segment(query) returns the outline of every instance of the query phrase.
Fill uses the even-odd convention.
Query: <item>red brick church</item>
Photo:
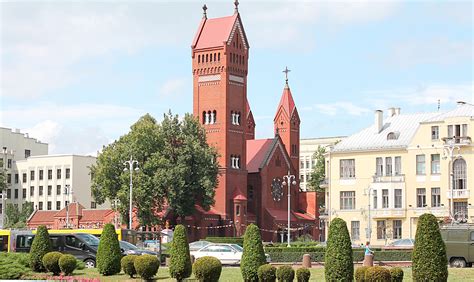
[[[255,139],[255,122],[247,97],[247,82],[249,51],[249,45],[238,9],[238,2],[236,1],[234,15],[211,19],[207,18],[206,7],[192,44],[193,102],[193,113],[200,121],[206,130],[209,144],[218,148],[220,169],[219,184],[216,190],[215,206],[208,212],[197,206],[197,214],[186,219],[186,224],[192,227],[189,235],[195,239],[210,236],[242,236],[248,224],[255,223],[261,228],[264,241],[278,241],[285,238],[288,219],[288,185],[282,185],[284,175],[290,174],[296,176],[296,185],[291,184],[291,220],[292,238],[308,233],[315,239],[319,238],[319,217],[316,205],[316,192],[299,192],[299,163],[300,119],[287,79],[274,118],[274,137],[266,139]]]

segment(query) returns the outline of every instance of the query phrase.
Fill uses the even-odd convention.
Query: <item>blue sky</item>
[[[289,83],[302,120],[301,138],[349,135],[371,124],[374,119],[374,110],[400,106],[402,113],[436,111],[439,98],[442,110],[452,109],[458,99],[474,103],[473,76],[473,7],[472,1],[332,1],[328,2],[290,1],[241,1],[239,8],[250,46],[248,85],[248,98],[257,123],[257,138],[273,136],[273,119],[284,85],[283,69],[287,66],[291,69]],[[93,154],[102,147],[127,132],[130,125],[147,112],[159,119],[169,109],[181,115],[192,110],[191,42],[202,15],[201,5],[207,3],[209,18],[233,14],[233,1],[224,1],[125,1],[115,2],[21,1],[0,3],[1,126],[20,129],[41,140],[50,143],[50,153]]]

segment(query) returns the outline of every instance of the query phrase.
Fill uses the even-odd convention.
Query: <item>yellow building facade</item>
[[[474,106],[460,101],[455,109],[445,112],[401,114],[399,108],[391,108],[386,115],[380,110],[375,112],[375,121],[373,125],[348,137],[333,147],[326,155],[326,174],[327,178],[326,205],[321,217],[328,224],[334,217],[345,219],[353,244],[359,244],[370,241],[372,245],[385,245],[395,240],[415,237],[418,216],[427,213],[432,213],[441,220],[448,222],[465,222],[474,223],[474,146],[470,137],[474,131]]]

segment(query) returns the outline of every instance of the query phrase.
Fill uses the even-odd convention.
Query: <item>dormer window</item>
[[[397,140],[399,135],[399,132],[390,132],[387,136],[387,140]]]

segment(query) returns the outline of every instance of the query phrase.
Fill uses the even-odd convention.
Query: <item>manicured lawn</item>
[[[77,277],[92,278],[100,278],[100,281],[119,281],[117,280],[126,281],[139,281],[139,279],[131,279],[126,275],[122,273],[122,274],[111,276],[100,276],[95,269],[85,269],[83,270],[77,270],[73,275]],[[474,281],[474,268],[467,268],[463,269],[449,268],[449,276],[448,281]],[[238,267],[224,267],[222,272],[220,281],[229,282],[238,281],[242,281],[240,270]],[[311,281],[324,281],[324,268],[311,268]],[[170,278],[167,267],[160,267],[156,281],[176,281]],[[404,268],[404,281],[411,281],[411,268]],[[191,277],[190,281],[196,281]]]

